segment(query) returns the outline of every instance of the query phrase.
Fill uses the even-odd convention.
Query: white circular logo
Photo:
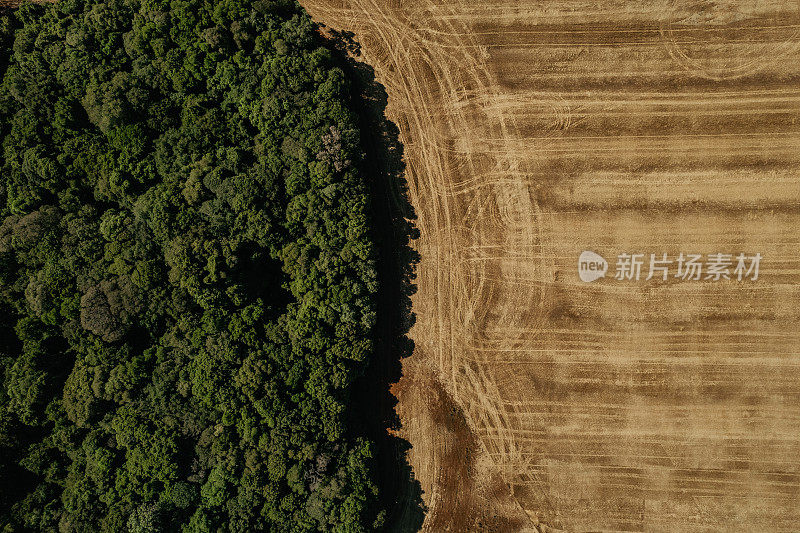
[[[591,251],[583,251],[580,255],[578,261],[578,270],[580,279],[584,282],[592,282],[600,278],[604,277],[608,269],[608,263],[603,257],[596,253]]]

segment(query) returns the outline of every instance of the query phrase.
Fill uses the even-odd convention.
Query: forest
[[[0,530],[63,532],[351,532],[379,530],[386,518],[379,501],[373,442],[359,435],[353,415],[352,387],[373,355],[378,280],[361,136],[348,94],[350,82],[312,21],[295,2],[286,0],[63,0],[50,4],[25,3],[0,15],[0,460]]]

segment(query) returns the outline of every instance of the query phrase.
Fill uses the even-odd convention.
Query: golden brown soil
[[[335,29],[352,31],[389,94],[388,115],[402,130],[411,198],[421,235],[413,356],[404,362],[404,378],[396,388],[405,437],[414,445],[409,455],[429,508],[424,531],[532,531],[559,528],[572,531],[794,531],[800,523],[800,230],[800,5],[796,0],[498,0],[308,0],[304,3],[314,18]],[[670,253],[759,252],[765,257],[758,282],[579,282],[576,261],[581,250],[597,250],[613,263],[617,252]]]

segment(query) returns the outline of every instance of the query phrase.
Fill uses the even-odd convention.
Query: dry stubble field
[[[404,362],[404,377],[396,388],[405,436],[414,445],[409,455],[429,508],[424,531],[792,531],[800,525],[800,245],[800,3],[795,0],[493,0],[309,0],[304,2],[315,19],[335,29],[352,31],[389,95],[388,115],[400,128],[412,201],[420,230],[414,355]],[[577,278],[577,256],[583,249],[600,252],[613,264],[617,253],[760,253],[764,256],[758,281],[600,281],[586,285]]]

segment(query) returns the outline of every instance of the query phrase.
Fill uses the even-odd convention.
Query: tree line
[[[4,531],[113,532],[373,531],[382,525],[370,442],[360,437],[351,413],[351,388],[372,354],[377,280],[359,131],[348,103],[349,83],[310,19],[295,2],[284,0],[61,0],[52,4],[25,3],[0,15],[0,406],[0,526]]]

